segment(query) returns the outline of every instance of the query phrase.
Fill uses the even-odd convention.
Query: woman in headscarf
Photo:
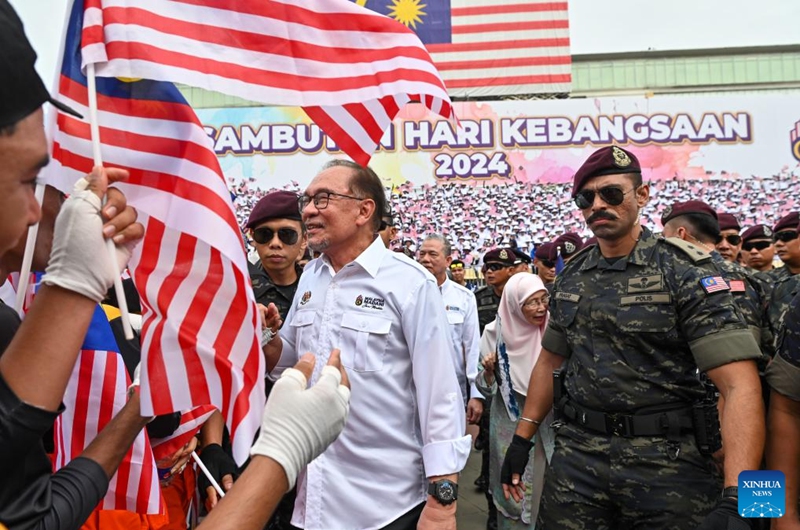
[[[517,273],[509,279],[503,291],[496,320],[485,327],[481,342],[482,364],[476,382],[478,388],[487,398],[493,396],[490,413],[490,488],[498,513],[498,530],[535,529],[546,463],[552,457],[553,437],[550,427],[551,415],[543,421],[534,440],[535,445],[522,479],[526,486],[522,504],[504,498],[499,476],[504,456],[511,441],[527,395],[529,379],[541,349],[541,341],[548,319],[549,293],[539,277],[529,273]]]

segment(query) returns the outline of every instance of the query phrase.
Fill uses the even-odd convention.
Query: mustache
[[[587,220],[587,224],[590,224],[597,220],[601,219],[612,220],[616,220],[616,217],[610,213],[606,211],[601,210],[590,216]]]

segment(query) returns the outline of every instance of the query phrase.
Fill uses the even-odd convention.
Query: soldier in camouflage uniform
[[[800,462],[800,394],[800,293],[793,298],[784,317],[784,324],[778,343],[778,352],[767,370],[767,379],[771,390],[770,408],[768,424],[770,434],[767,444],[767,469],[784,471],[786,479],[786,513],[782,519],[773,519],[773,528],[776,530],[800,528],[800,518],[797,505],[800,482],[798,461]]]
[[[488,251],[484,256],[482,270],[487,284],[475,292],[478,311],[480,333],[482,334],[486,325],[495,320],[503,290],[508,280],[517,270],[516,264],[517,256],[512,249],[499,248]],[[489,530],[495,528],[497,519],[496,508],[488,488],[489,458],[489,415],[491,400],[487,399],[484,406],[484,411],[479,424],[480,430],[475,444],[475,448],[482,451],[482,461],[481,472],[474,484],[486,494],[488,505],[488,519],[487,526]]]
[[[562,367],[563,386],[556,407],[564,423],[557,431],[554,456],[547,472],[538,527],[542,529],[688,529],[750,528],[738,514],[734,490],[741,470],[758,469],[764,444],[763,405],[755,361],[762,353],[735,306],[728,287],[707,252],[678,238],[660,239],[639,224],[639,212],[649,200],[649,187],[642,184],[640,164],[632,154],[613,145],[594,152],[574,176],[573,196],[599,243],[579,253],[557,278],[551,305],[551,319],[544,336],[542,351],[532,374],[526,404],[500,475],[506,491],[515,498],[520,495],[519,476],[531,447],[530,440],[553,404],[553,371]],[[693,406],[704,398],[704,388],[695,375],[696,370],[706,371],[726,400],[722,423],[726,452],[724,482],[714,473],[711,457],[700,453],[692,417]]]
[[[725,280],[737,307],[741,312],[752,333],[764,352],[771,351],[772,345],[772,337],[766,317],[766,306],[762,284],[754,278],[754,273],[732,261],[726,259],[715,249],[715,244],[720,238],[720,231],[715,210],[702,201],[692,200],[684,202],[677,202],[669,206],[662,212],[661,223],[664,228],[663,237],[676,237],[689,242],[709,252],[711,259]]]
[[[765,273],[761,273],[756,276],[767,286],[767,314],[769,325],[774,337],[779,336],[783,323],[783,315],[788,308],[790,302],[800,290],[800,246],[800,241],[797,228],[800,221],[800,213],[794,212],[781,218],[773,228],[773,236],[775,243],[775,250],[785,265]]]
[[[297,204],[297,195],[287,191],[277,191],[265,195],[254,207],[245,226],[249,230],[259,257],[259,263],[250,264],[249,270],[257,303],[267,306],[271,303],[277,307],[281,320],[285,318],[294,297],[302,270],[296,263],[302,257],[307,245],[307,240]]]

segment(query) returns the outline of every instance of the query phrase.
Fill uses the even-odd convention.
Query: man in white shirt
[[[475,385],[478,368],[480,335],[476,300],[472,291],[447,278],[446,271],[452,261],[452,249],[448,240],[442,234],[431,234],[423,241],[418,254],[418,262],[434,276],[441,292],[451,332],[453,358],[457,373],[460,388],[465,391],[469,391],[467,404],[467,421],[471,424],[477,424],[483,412],[483,398]]]
[[[340,437],[300,475],[292,524],[303,529],[392,529],[454,530],[458,473],[463,469],[470,451],[470,438],[466,436],[462,396],[453,366],[448,323],[436,282],[419,264],[401,254],[389,251],[376,235],[386,200],[382,183],[374,172],[344,160],[330,161],[300,197],[302,217],[307,229],[309,247],[324,254],[307,265],[281,334],[264,345],[268,369],[292,366],[300,354],[311,351],[318,360],[310,381],[314,383],[334,346],[340,350],[352,387],[350,417]],[[275,307],[270,307],[265,321],[277,320]]]

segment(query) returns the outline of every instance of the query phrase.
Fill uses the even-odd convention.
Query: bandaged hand
[[[341,367],[339,350],[332,350],[328,365],[324,367],[317,383],[310,388],[306,388],[315,363],[315,358],[310,354],[304,355],[294,368],[286,370],[274,385],[264,411],[260,435],[251,450],[251,455],[262,455],[272,459],[282,466],[286,474],[289,490],[293,488],[298,474],[305,466],[325,450],[338,436],[344,427],[349,410],[350,389],[346,374]]]
[[[127,179],[127,172],[119,169],[107,169],[96,167],[91,173],[77,182],[72,195],[64,203],[56,220],[52,252],[44,280],[45,284],[57,286],[80,294],[97,302],[101,301],[129,260],[135,243],[142,237],[144,230],[141,224],[136,223],[136,211],[127,205],[125,197],[119,190],[108,188],[108,183]],[[112,261],[105,242],[107,238],[113,238],[116,250],[116,262]],[[103,207],[101,198],[107,194],[107,204]]]

